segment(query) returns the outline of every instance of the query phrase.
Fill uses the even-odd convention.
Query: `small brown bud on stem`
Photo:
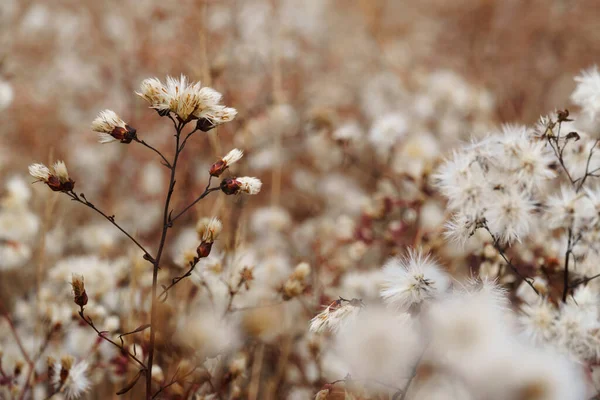
[[[88,297],[85,289],[83,276],[79,275],[73,274],[72,279],[72,285],[74,296],[74,302],[82,308],[88,303]]]
[[[204,258],[208,257],[211,251],[213,242],[202,242],[197,248],[197,254],[199,258]]]

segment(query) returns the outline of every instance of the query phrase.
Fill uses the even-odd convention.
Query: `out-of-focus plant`
[[[158,114],[172,122],[174,149],[170,158],[157,149],[138,137],[137,131],[126,123],[112,110],[102,110],[92,124],[92,128],[98,135],[99,143],[119,142],[124,144],[139,143],[155,153],[161,158],[161,164],[171,172],[164,204],[162,231],[155,251],[149,250],[122,227],[115,216],[106,213],[86,198],[85,193],[75,191],[75,181],[71,178],[64,162],[58,161],[50,168],[42,164],[33,164],[28,168],[31,175],[54,191],[63,193],[73,200],[97,212],[118,229],[143,252],[143,257],[151,266],[152,280],[150,320],[132,331],[123,333],[119,336],[120,342],[110,339],[109,333],[98,328],[91,317],[85,314],[88,298],[83,276],[73,274],[72,283],[75,304],[79,306],[79,317],[96,332],[99,337],[116,347],[138,366],[139,370],[134,379],[117,394],[123,394],[133,389],[140,378],[145,376],[146,384],[145,397],[149,400],[156,397],[165,388],[153,389],[152,381],[157,327],[161,322],[157,313],[158,302],[165,300],[169,291],[183,279],[190,276],[200,259],[209,257],[212,245],[222,231],[222,223],[214,217],[200,228],[197,254],[189,263],[189,269],[184,275],[174,278],[169,285],[162,285],[163,291],[158,293],[158,275],[167,241],[168,231],[184,213],[212,192],[221,191],[227,195],[246,194],[254,195],[260,191],[262,183],[259,179],[251,177],[225,177],[218,186],[210,187],[213,177],[218,178],[233,164],[242,158],[244,152],[235,149],[211,166],[205,190],[190,204],[180,211],[173,210],[171,202],[176,183],[176,173],[179,159],[188,141],[198,131],[207,132],[219,125],[234,120],[237,110],[220,105],[222,95],[210,87],[202,87],[200,83],[189,83],[183,74],[179,79],[167,77],[166,84],[155,78],[143,80],[139,94]],[[55,368],[57,380],[52,380],[55,392],[65,392],[68,398],[76,398],[90,386],[85,376],[86,364],[62,363],[59,369]],[[141,333],[147,330],[151,333],[146,358],[140,359],[135,348],[131,351],[126,348],[123,337]],[[28,390],[28,379],[23,394]],[[183,380],[186,376],[179,376],[177,380]]]

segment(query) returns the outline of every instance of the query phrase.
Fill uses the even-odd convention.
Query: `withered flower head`
[[[99,142],[104,144],[116,141],[120,141],[122,143],[130,143],[136,136],[136,130],[128,125],[113,111],[106,109],[108,110],[101,111],[96,119],[92,123],[92,130],[98,133]]]
[[[214,217],[215,218],[203,218],[198,221],[196,228],[199,237],[202,242],[206,242],[213,243],[217,239],[220,234],[222,230],[222,223],[218,218]]]
[[[190,82],[186,76],[181,75],[179,79],[168,76],[164,85],[158,78],[149,78],[142,82],[140,92],[135,92],[147,101],[162,117],[171,113],[176,114],[179,120],[187,122],[197,118],[197,129],[207,131],[222,123],[230,121],[236,116],[237,110],[219,104],[222,98],[222,94],[211,88],[202,86],[200,82]]]
[[[75,182],[70,178],[65,163],[62,161],[58,161],[50,168],[40,163],[33,164],[29,166],[29,172],[37,181],[41,181],[45,183],[54,191],[58,191],[67,192],[73,190]]]
[[[243,156],[243,151],[236,148],[230,151],[227,155],[217,162],[212,165],[209,171],[210,175],[217,177],[221,175],[229,166],[235,163],[240,160]]]
[[[262,183],[259,178],[249,177],[240,177],[236,178],[227,178],[222,181],[220,185],[221,190],[226,194],[229,195],[244,193],[253,195],[259,193],[261,189]]]

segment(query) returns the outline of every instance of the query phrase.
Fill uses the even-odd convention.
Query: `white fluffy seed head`
[[[46,181],[50,178],[51,173],[48,167],[44,165],[39,163],[34,163],[36,164],[31,164],[28,169],[29,170],[29,174],[35,178],[40,181]]]
[[[487,202],[487,208],[484,214],[487,224],[492,233],[503,243],[509,244],[516,241],[519,241],[529,233],[530,227],[533,223],[533,218],[534,204],[527,193],[517,188],[508,188],[505,190],[498,190],[491,193]]]
[[[309,330],[316,333],[329,331],[336,332],[345,325],[353,320],[360,311],[363,303],[359,300],[353,299],[349,301],[340,299],[333,302],[311,320]]]
[[[227,155],[222,158],[222,161],[228,166],[229,166],[235,163],[240,160],[243,156],[243,151],[236,148],[232,150],[227,154]]]
[[[405,257],[392,258],[385,264],[383,270],[384,274],[381,295],[385,302],[401,310],[406,311],[426,301],[437,297],[446,292],[450,284],[450,280],[446,273],[442,271],[438,265],[429,255],[424,255],[420,250],[410,249]]]
[[[145,99],[149,103],[151,108],[154,108],[158,110],[168,110],[168,101],[165,90],[161,82],[158,78],[149,78],[142,81],[140,88],[140,92],[136,92],[136,94]]]
[[[185,121],[192,119],[207,118],[214,126],[233,120],[237,114],[236,110],[219,104],[223,96],[217,91],[208,87],[202,87],[201,82],[190,82],[184,74],[178,78],[167,76],[165,85],[156,78],[151,78],[147,79],[142,82],[140,92],[135,92],[140,96],[149,102],[151,108],[156,109],[160,114],[171,112],[177,114],[179,118]]]
[[[96,132],[110,134],[117,127],[125,129],[127,124],[112,110],[107,109],[102,111],[101,111],[92,123],[92,130]]]
[[[237,177],[236,180],[240,186],[240,191],[247,194],[254,195],[259,193],[262,187],[262,183],[260,179],[253,177]]]
[[[63,161],[60,160],[55,162],[53,166],[54,175],[56,175],[59,179],[61,183],[65,183],[65,182],[69,181],[69,176],[68,171],[66,165]]]
[[[200,240],[204,242],[213,243],[217,239],[220,234],[222,230],[222,223],[218,218],[214,217],[212,218],[203,218],[199,220],[196,227]]]
[[[595,119],[600,111],[600,74],[596,65],[590,68],[581,72],[580,76],[574,77],[577,84],[576,88],[571,96],[572,101],[576,104],[580,106],[583,110],[590,118]]]

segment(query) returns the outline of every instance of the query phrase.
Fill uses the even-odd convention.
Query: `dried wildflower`
[[[221,222],[218,218],[214,217],[215,218],[203,218],[198,221],[196,228],[196,230],[201,241],[206,242],[214,242],[218,237],[221,232],[223,227]]]
[[[193,119],[198,119],[198,129],[207,131],[222,123],[230,121],[238,114],[235,109],[225,107],[219,104],[222,97],[220,93],[211,88],[201,86],[200,82],[188,83],[187,76],[181,75],[179,79],[168,76],[164,85],[156,78],[150,78],[143,81],[141,85],[141,91],[136,93],[150,103],[150,107],[155,109],[162,116],[168,115],[169,111],[176,114],[181,121],[187,122]]]
[[[226,178],[221,182],[220,187],[223,192],[228,195],[243,193],[254,195],[259,193],[261,189],[262,183],[259,178],[249,177],[240,177],[238,178]]]
[[[199,237],[202,243],[197,247],[197,254],[199,258],[203,258],[208,257],[212,248],[212,245],[218,237],[221,232],[222,228],[222,224],[218,218],[204,218],[200,220],[199,219],[196,229]]]
[[[74,297],[74,303],[83,308],[88,302],[88,297],[85,288],[84,283],[84,279],[82,275],[73,274],[72,277],[72,283],[71,281]]]
[[[217,162],[212,165],[209,171],[211,176],[219,177],[229,166],[235,163],[241,159],[243,155],[242,151],[238,149],[232,149],[227,155]]]
[[[89,390],[90,386],[90,382],[87,376],[88,363],[85,360],[74,364],[74,359],[69,356],[62,358],[60,362],[55,363],[51,382],[55,390],[59,390],[64,393],[67,400],[79,399],[83,394]]]
[[[531,304],[524,303],[521,307],[521,314],[519,318],[520,323],[525,335],[537,344],[546,344],[554,335],[554,326],[558,313],[554,306],[545,298],[537,297],[535,301]]]
[[[128,125],[113,111],[108,109],[100,112],[92,124],[92,130],[98,133],[99,142],[104,144],[116,141],[120,141],[122,143],[130,143],[136,136],[136,130]]]
[[[360,299],[345,300],[341,298],[334,301],[321,312],[312,319],[310,325],[310,331],[315,333],[327,331],[331,331],[336,332],[345,324],[353,318],[360,310],[364,304]]]
[[[386,302],[404,310],[408,310],[413,306],[417,305],[427,300],[437,297],[446,291],[449,287],[450,281],[447,275],[441,271],[437,264],[429,255],[425,255],[419,250],[410,249],[407,255],[402,258],[393,258],[386,263],[383,270],[385,278],[381,296]]]
[[[51,169],[42,164],[33,164],[29,166],[29,173],[38,180],[35,181],[41,181],[45,183],[54,191],[58,191],[67,192],[73,190],[75,182],[70,178],[65,163],[62,161],[57,161]]]
[[[283,295],[284,300],[288,300],[295,297],[300,295],[304,292],[306,288],[306,284],[305,279],[309,276],[310,272],[310,267],[308,263],[299,263],[295,268],[293,272],[284,284],[282,289]]]
[[[600,111],[600,74],[596,65],[582,72],[579,76],[575,77],[577,84],[576,88],[571,96],[572,101],[576,104],[580,106],[583,110],[590,118],[594,119]]]
[[[584,195],[576,192],[571,186],[563,185],[560,189],[560,195],[556,195],[552,196],[547,199],[546,211],[548,224],[552,228],[567,228],[573,226],[580,216],[583,207],[582,202]]]
[[[527,235],[533,222],[533,218],[534,204],[527,192],[515,189],[510,190],[496,191],[490,197],[488,206],[484,214],[484,216],[490,229],[499,239],[503,243],[511,243],[515,241],[519,241]]]

